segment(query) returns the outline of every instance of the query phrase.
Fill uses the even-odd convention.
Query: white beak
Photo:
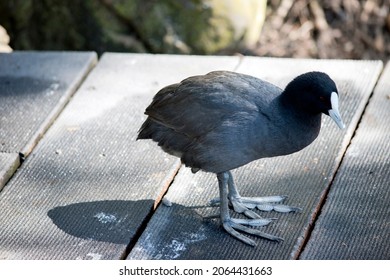
[[[329,116],[333,119],[340,129],[344,129],[345,127],[339,112],[338,107],[339,100],[338,95],[336,92],[332,92],[331,97],[331,107],[332,107],[328,112]]]

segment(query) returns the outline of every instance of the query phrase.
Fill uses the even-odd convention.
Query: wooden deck
[[[385,259],[390,260],[390,64],[384,67],[380,61],[315,60],[242,57],[189,56],[106,53],[98,60],[92,52],[15,52],[0,55],[0,259]],[[219,210],[208,206],[208,201],[218,195],[216,175],[200,172],[194,175],[180,164],[179,160],[164,153],[152,141],[135,141],[137,130],[145,118],[143,112],[154,94],[162,87],[191,75],[202,74],[218,69],[237,71],[263,78],[283,87],[296,75],[312,70],[326,71],[337,83],[341,98],[340,110],[347,127],[343,132],[325,116],[320,136],[312,145],[300,152],[289,156],[259,160],[234,171],[236,182],[244,196],[284,194],[288,196],[287,204],[304,208],[301,213],[290,214],[266,213],[261,215],[279,219],[263,230],[286,239],[282,244],[256,238],[257,246],[253,248],[236,240],[223,231],[218,219],[204,219]],[[163,197],[172,202],[171,208],[161,203]]]

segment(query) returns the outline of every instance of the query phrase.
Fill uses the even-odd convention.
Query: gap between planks
[[[142,235],[148,224],[151,219],[159,206],[162,202],[162,200],[168,191],[170,186],[175,182],[175,178],[182,166],[180,159],[177,159],[171,169],[167,176],[163,180],[163,186],[161,191],[157,197],[155,201],[153,206],[147,214],[144,219],[135,233],[133,237],[127,246],[124,252],[120,258],[121,260],[125,260],[128,256],[131,251],[137,243],[139,239]]]
[[[368,106],[372,98],[379,81],[384,71],[385,67],[382,67],[374,84],[373,85],[372,90],[365,103],[361,114],[357,122],[352,131],[351,137],[348,137],[349,141],[342,143],[341,151],[342,151],[338,157],[337,164],[334,171],[331,179],[327,187],[324,191],[320,198],[319,203],[310,219],[308,227],[303,238],[303,242],[302,243],[293,254],[292,258],[296,260],[300,259],[300,257],[310,239],[315,227],[315,225],[321,214],[323,208],[326,202],[335,179],[341,166],[347,151],[349,148],[355,136],[365,114]]]

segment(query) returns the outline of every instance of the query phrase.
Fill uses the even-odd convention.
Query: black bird
[[[146,109],[145,113],[148,117],[140,129],[137,139],[152,139],[167,153],[181,158],[182,163],[191,168],[193,173],[200,170],[216,173],[219,185],[220,197],[212,202],[220,204],[220,217],[225,230],[240,240],[250,245],[255,245],[254,241],[236,231],[236,230],[280,242],[281,238],[264,233],[251,226],[265,226],[272,220],[262,218],[250,209],[255,208],[266,211],[291,212],[301,209],[277,203],[285,200],[285,196],[276,196],[253,198],[241,197],[236,188],[230,170],[237,168],[257,159],[291,154],[304,148],[314,141],[319,133],[321,125],[321,113],[329,115],[340,128],[345,128],[338,110],[338,91],[335,83],[327,74],[320,72],[308,72],[293,79],[284,90],[266,81],[247,75],[226,71],[215,71],[204,75],[190,77],[180,82],[163,88],[154,97],[152,102]],[[252,219],[241,219],[231,218],[229,212],[229,201],[235,211],[243,214]]]

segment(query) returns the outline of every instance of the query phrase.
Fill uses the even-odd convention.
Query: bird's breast
[[[321,124],[321,115],[316,116],[311,116],[303,119],[292,116],[285,118],[281,118],[273,119],[268,126],[264,124],[258,124],[259,133],[253,133],[254,140],[257,144],[255,149],[256,153],[256,158],[273,157],[291,154],[301,150],[311,144],[317,137],[319,133]]]

